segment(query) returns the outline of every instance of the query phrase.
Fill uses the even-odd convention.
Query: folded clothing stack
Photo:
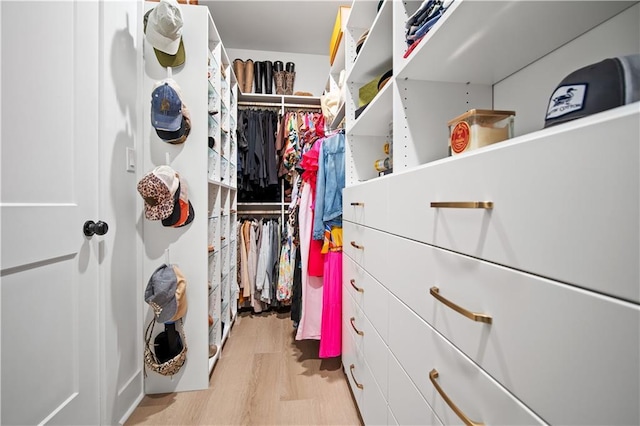
[[[448,8],[454,0],[424,0],[418,10],[409,17],[405,26],[406,30],[406,40],[408,47],[420,40],[436,23]]]

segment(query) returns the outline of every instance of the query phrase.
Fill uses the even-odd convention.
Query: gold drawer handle
[[[353,371],[355,369],[355,365],[353,364],[351,364],[350,367],[350,372],[353,380],[356,385],[359,389],[363,389],[364,387],[363,385],[358,383],[354,376]]]
[[[431,202],[429,207],[436,208],[461,208],[484,209],[493,209],[493,202],[489,201],[479,201],[477,202]]]
[[[364,334],[364,332],[357,329],[354,324],[355,320],[355,317],[351,317],[350,320],[351,325],[354,330],[358,335],[363,336]]]
[[[445,298],[439,294],[439,288],[434,286],[430,290],[430,294],[439,301],[445,305],[466,317],[474,321],[492,324],[492,316],[480,313],[475,313],[465,309],[459,306]]]
[[[436,369],[432,369],[430,373],[429,372],[429,377],[433,385],[441,396],[449,406],[467,426],[483,426],[485,423],[478,423],[473,421],[466,416],[451,400],[446,394],[435,380],[439,375]]]
[[[350,243],[354,248],[362,250],[364,249],[364,246],[356,244],[355,241],[351,241]]]
[[[355,283],[355,279],[351,279],[350,282],[351,285],[357,292],[362,293],[364,292],[364,289],[356,286]]]
[[[359,206],[364,207],[364,203],[362,202],[351,202],[350,205],[353,206]]]

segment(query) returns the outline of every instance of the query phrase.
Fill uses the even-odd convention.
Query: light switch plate
[[[129,172],[135,172],[136,168],[136,153],[135,149],[128,147],[126,149],[126,171]]]

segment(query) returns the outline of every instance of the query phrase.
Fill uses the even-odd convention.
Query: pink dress
[[[319,350],[319,357],[323,358],[336,357],[341,355],[342,311],[342,228],[334,226],[330,231],[326,228],[323,249],[325,253],[324,261],[323,302],[321,328],[321,336]]]

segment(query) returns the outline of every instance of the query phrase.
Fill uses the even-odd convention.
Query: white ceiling
[[[339,5],[350,6],[352,2],[348,0],[296,0],[280,1],[260,0],[256,1],[234,0],[199,0],[199,4],[208,6],[225,48],[314,54],[328,56],[330,40]]]

